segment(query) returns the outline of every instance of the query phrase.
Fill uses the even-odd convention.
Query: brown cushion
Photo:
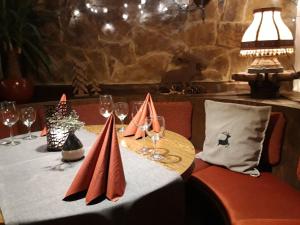
[[[99,111],[99,107],[98,103],[87,103],[89,104],[72,105],[72,107],[76,112],[79,116],[80,121],[82,121],[87,125],[93,125],[104,124],[106,120],[105,118],[101,116]]]
[[[206,168],[212,165],[200,159],[195,158],[194,161],[194,167],[193,172],[194,172],[205,169]]]
[[[275,220],[280,219],[293,219],[300,220],[300,192],[290,186],[277,178],[270,173],[263,172],[260,177],[251,177],[216,166],[211,166],[205,169],[194,172],[191,178],[206,185],[214,192],[226,209],[232,224],[238,224],[238,221],[243,220],[262,218]]]
[[[189,139],[191,138],[192,132],[192,105],[190,102],[186,101],[184,102],[154,102],[154,105],[158,115],[160,115],[164,116],[166,123],[166,129],[173,131]]]
[[[278,164],[280,160],[280,155],[284,134],[284,130],[286,122],[283,113],[279,112],[272,112],[270,118],[265,137],[264,144],[264,148],[262,158],[262,163],[267,163],[273,166],[274,165]]]
[[[166,124],[166,129],[177,133],[187,138],[188,139],[190,139],[192,135],[192,106],[191,102],[187,101],[183,101],[185,102],[154,102],[154,105],[158,115],[164,116]],[[130,110],[132,110],[133,101],[132,100],[129,104],[130,106]],[[131,111],[129,114],[129,118],[131,121]]]
[[[244,220],[238,221],[236,225],[300,225],[300,220],[296,219],[297,220],[291,219],[247,219],[249,220]]]

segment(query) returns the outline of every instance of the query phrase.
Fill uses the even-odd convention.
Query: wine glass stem
[[[142,136],[143,142],[143,149],[146,145],[145,144],[146,141],[145,136],[145,131],[143,131],[143,138]]]
[[[14,142],[13,133],[13,129],[11,125],[10,128],[10,140],[13,145]]]
[[[123,120],[119,120],[121,121],[121,128],[123,131],[124,125],[124,121]]]
[[[31,126],[28,126],[28,137],[31,138]]]

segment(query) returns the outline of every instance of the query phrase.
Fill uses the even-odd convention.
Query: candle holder
[[[46,126],[48,131],[47,134],[47,150],[50,151],[61,151],[64,144],[69,134],[69,130],[65,127],[61,126],[61,125],[58,121],[70,115],[72,110],[70,102],[65,101],[61,101],[56,105],[50,105],[46,106]]]

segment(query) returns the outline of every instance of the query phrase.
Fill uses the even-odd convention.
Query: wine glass
[[[132,120],[135,126],[142,131],[143,131],[142,141],[143,145],[137,152],[143,154],[143,155],[148,154],[150,149],[145,146],[145,133],[148,127],[147,120],[141,121],[143,120],[137,121],[133,119],[134,117],[140,109],[144,102],[142,101],[135,101],[134,103],[133,101],[131,116],[132,116]]]
[[[152,116],[147,118],[149,124],[148,128],[146,131],[147,134],[151,139],[153,143],[154,148],[152,152],[151,153],[150,159],[156,161],[160,161],[165,157],[158,152],[160,151],[157,151],[157,142],[163,137],[165,128],[165,120],[163,116],[156,116],[154,117]],[[159,130],[153,125],[156,121],[159,126]]]
[[[37,138],[37,136],[31,134],[31,125],[35,122],[36,118],[36,112],[34,108],[32,107],[21,108],[21,120],[23,123],[28,129],[28,135],[23,138],[23,139],[27,140],[31,140]]]
[[[125,128],[124,125],[124,121],[128,114],[129,110],[129,108],[128,103],[124,102],[119,102],[115,103],[115,113],[117,117],[118,117],[121,122],[121,128],[119,130],[120,132],[124,132]]]
[[[99,100],[99,109],[100,113],[104,118],[108,118],[111,114],[113,111],[114,106],[112,96],[110,95],[100,95]]]
[[[20,142],[14,140],[13,131],[12,127],[19,119],[19,115],[14,101],[9,101],[1,103],[1,110],[2,120],[4,125],[9,127],[10,129],[10,141],[5,143],[8,145],[10,145],[12,146],[20,144]]]

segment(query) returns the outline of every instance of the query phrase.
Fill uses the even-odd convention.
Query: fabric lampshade
[[[292,54],[294,51],[293,47],[294,45],[294,41],[292,33],[282,20],[281,15],[281,8],[273,7],[271,8],[266,8],[256,9],[253,11],[254,17],[253,21],[245,32],[242,39],[241,44],[241,49],[240,54],[243,56],[273,56],[285,54]]]

